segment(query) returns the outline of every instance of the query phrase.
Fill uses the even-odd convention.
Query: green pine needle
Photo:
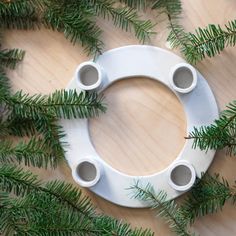
[[[106,236],[115,235],[124,236],[122,235],[141,236],[153,236],[150,230],[136,229],[131,230],[130,225],[101,214],[97,214],[88,197],[83,197],[81,191],[69,184],[59,181],[54,181],[43,184],[30,172],[13,166],[4,165],[0,167],[0,189],[5,192],[0,192],[0,225],[3,233],[16,233],[20,235],[91,235],[98,236],[102,235]],[[14,193],[17,197],[11,198],[7,193]]]
[[[0,28],[15,29],[33,29],[39,26],[39,21],[37,13],[36,8],[35,8],[37,4],[34,3],[38,1],[35,1],[22,0],[20,1],[0,1]]]
[[[148,2],[149,4],[148,0],[118,0],[122,3],[123,3],[128,6],[132,8],[135,8],[139,10],[145,10],[147,7],[148,4],[149,6]]]
[[[135,33],[135,35],[140,41],[144,43],[150,39],[150,35],[154,34],[153,29],[154,26],[150,20],[140,20],[140,18],[136,10],[132,8],[127,8],[127,6],[120,8],[118,8],[114,7],[115,2],[114,1],[106,0],[89,0],[90,6],[90,7],[94,9],[96,15],[101,16],[104,18],[110,19],[111,18],[114,23],[114,25],[126,31],[131,31],[131,29],[133,29]],[[139,4],[137,0],[135,4]]]
[[[204,150],[208,151],[210,149],[215,149],[213,150],[221,149],[225,148],[228,155],[235,155],[236,153],[236,101],[234,101],[228,105],[226,110],[222,113],[219,119],[215,121],[212,125],[200,127],[201,128],[194,128],[194,129],[189,135],[186,139],[193,139],[193,148],[201,148],[199,149]]]
[[[102,103],[103,97],[99,96],[95,93],[87,94],[89,93],[82,92],[79,94],[77,94],[76,90],[71,90],[67,91],[62,89],[61,91],[57,91],[48,96],[39,94],[31,96],[28,94],[23,94],[21,90],[9,98],[7,97],[2,97],[2,99],[6,104],[10,111],[15,115],[22,118],[26,118],[39,119],[44,115],[55,118],[64,118],[68,119],[75,118],[86,118],[91,117],[98,116],[99,112],[104,112],[106,109]]]
[[[166,221],[173,232],[180,236],[191,236],[195,234],[188,232],[186,222],[183,218],[182,213],[181,215],[180,209],[175,203],[174,201],[166,201],[167,194],[165,192],[161,191],[157,193],[155,193],[155,191],[153,187],[149,184],[145,186],[141,186],[139,182],[137,182],[132,186],[130,188],[133,192],[133,197],[138,200],[146,202],[150,205],[151,205],[151,208],[157,210],[159,216],[163,218]]]
[[[227,47],[231,47],[235,46],[236,42],[236,20],[231,20],[233,21],[230,21],[226,24],[224,29],[219,25],[215,25],[211,24],[207,26],[209,27],[203,28],[198,28],[195,32],[195,34],[191,33],[188,34],[188,38],[191,43],[189,47],[193,54],[194,54],[198,55],[197,59],[187,51],[186,50],[185,54],[187,57],[188,61],[192,62],[190,63],[195,63],[199,60],[203,60],[206,56],[210,57],[214,57],[217,53],[218,55],[222,51]]]
[[[235,188],[231,188],[228,183],[223,177],[221,181],[219,175],[212,176],[205,174],[202,179],[198,179],[194,187],[192,188],[191,193],[187,198],[181,207],[182,214],[187,221],[193,224],[196,219],[197,218],[208,214],[212,214],[217,212],[222,209],[226,201],[230,199],[235,203],[236,196],[236,192]]]
[[[169,16],[170,16],[172,20],[178,18],[182,11],[182,7],[181,2],[180,0],[155,0],[153,4],[152,9],[156,9],[160,11],[160,13],[164,13]]]
[[[8,78],[3,68],[0,65],[0,94],[3,94],[5,96],[9,96],[10,94],[10,83]],[[0,105],[2,103],[1,99],[0,101]]]
[[[58,163],[58,159],[54,157],[48,148],[45,144],[45,141],[41,139],[37,139],[33,137],[28,142],[22,141],[19,142],[14,146],[12,142],[8,141],[0,141],[0,163],[4,164],[5,163],[11,163],[18,162],[19,164],[24,163],[24,165],[28,166],[32,166],[40,168],[42,167],[47,168],[49,164],[50,168],[55,168]]]
[[[77,1],[70,0],[63,3],[59,2],[51,2],[48,4],[43,16],[42,20],[45,26],[54,30],[64,33],[65,37],[70,40],[73,44],[79,41],[83,45],[84,49],[89,55],[93,55],[100,54],[102,50],[103,44],[99,38],[101,34],[101,30],[96,25],[91,16],[91,12],[85,8],[80,5]]]
[[[23,50],[15,49],[5,49],[0,51],[0,65],[2,66],[9,67],[11,69],[15,69],[16,66],[18,62],[21,62],[23,60],[25,53]]]
[[[36,190],[40,187],[41,183],[37,178],[35,174],[34,176],[30,171],[25,171],[21,168],[17,167],[13,165],[1,165],[0,168],[0,190],[6,192],[10,193],[12,192],[17,196],[23,196],[29,193],[33,190],[36,189]]]

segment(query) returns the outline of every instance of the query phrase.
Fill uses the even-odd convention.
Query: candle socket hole
[[[182,89],[186,89],[190,87],[192,85],[193,81],[193,76],[192,72],[189,68],[183,67],[182,68],[178,68],[174,73],[173,77],[173,81],[175,86]]]
[[[176,166],[172,171],[171,174],[171,179],[174,184],[179,186],[183,186],[187,185],[191,181],[192,175],[191,171],[187,166],[183,165],[178,165],[180,166]]]
[[[89,181],[93,181],[96,178],[97,174],[97,170],[94,164],[93,164],[89,162],[86,161],[81,163],[77,166],[76,171],[76,172],[78,176],[81,180],[89,182]]]
[[[98,72],[96,68],[90,65],[85,65],[87,66],[82,67],[79,73],[81,74],[79,75],[81,84],[83,84],[85,86],[90,86],[94,84],[98,81]]]

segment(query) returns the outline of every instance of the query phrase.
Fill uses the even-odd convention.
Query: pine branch
[[[12,163],[16,162],[20,164],[23,163],[27,166],[33,165],[32,166],[40,168],[42,167],[47,168],[49,164],[50,168],[55,168],[58,163],[57,157],[56,159],[48,149],[49,148],[45,145],[45,141],[41,139],[37,139],[33,137],[27,142],[22,142],[22,141],[18,143],[14,146],[12,142],[6,141],[0,141],[0,163],[4,164],[5,163]]]
[[[99,39],[101,31],[96,25],[91,18],[91,13],[87,10],[82,7],[78,2],[79,1],[70,0],[68,1],[59,1],[57,4],[55,1],[48,3],[47,7],[45,11],[42,19],[45,26],[51,28],[52,30],[56,30],[64,33],[65,37],[73,43],[80,41],[85,50],[89,55],[93,55],[100,54],[102,50],[103,44]]]
[[[135,8],[139,10],[145,10],[149,2],[146,0],[118,0],[122,3],[123,3],[128,6],[132,8]]]
[[[160,11],[161,14],[164,13],[168,16],[170,16],[172,20],[173,19],[178,19],[178,18],[182,11],[182,7],[181,2],[180,0],[156,0],[153,4],[152,9],[156,9]]]
[[[158,211],[158,215],[162,217],[169,225],[169,226],[173,232],[180,236],[186,236],[195,235],[193,234],[188,232],[186,228],[187,228],[186,221],[183,220],[182,217],[181,213],[177,205],[176,205],[174,201],[166,201],[167,194],[165,192],[161,191],[160,192],[156,194],[153,188],[150,184],[148,184],[144,187],[140,185],[138,181],[137,183],[136,183],[129,189],[133,191],[133,196],[134,198],[142,201],[147,202],[151,205],[152,209],[154,209]]]
[[[188,33],[186,33],[182,25],[179,24],[179,19],[182,12],[182,8],[181,1],[177,0],[157,0],[153,5],[152,9],[156,9],[159,10],[160,14],[164,14],[167,16],[169,24],[168,25],[169,30],[170,28],[170,32],[167,38],[167,40],[172,48],[180,48],[181,53],[183,53],[187,58],[187,60],[193,58],[194,55],[197,58],[196,52],[193,52],[193,49],[189,47],[190,42],[188,37]],[[190,53],[191,54],[191,58],[189,58]]]
[[[193,148],[197,148],[198,147],[202,150],[204,150],[208,151],[210,149],[215,149],[213,150],[226,148],[226,150],[227,154],[231,155],[235,155],[236,153],[236,101],[234,101],[228,105],[226,110],[222,113],[219,119],[215,121],[212,125],[198,128],[199,129],[195,128],[194,129],[189,135],[186,139],[193,139]]]
[[[37,179],[36,175],[34,175],[30,172],[29,171],[25,171],[21,168],[17,167],[13,165],[1,165],[0,168],[0,189],[1,191],[10,193],[12,192],[17,196],[24,196],[31,192],[31,191],[39,189],[41,185],[41,182]]]
[[[5,165],[5,166],[0,167],[0,189],[3,191],[10,193],[14,193],[19,197],[12,199],[6,199],[6,193],[2,196],[0,191],[0,200],[2,198],[9,202],[7,203],[0,201],[0,215],[9,216],[2,219],[1,217],[0,223],[11,226],[12,219],[15,221],[14,228],[10,230],[20,233],[24,232],[30,235],[98,235],[96,236],[105,235],[109,236],[114,235],[121,236],[125,235],[140,236],[152,236],[153,234],[148,230],[137,229],[131,230],[129,225],[116,220],[108,216],[95,214],[95,210],[90,201],[87,197],[82,197],[81,192],[70,184],[58,181],[50,182],[43,186],[32,173],[24,171],[18,168]]]
[[[63,208],[55,202],[50,202],[45,196],[40,193],[36,195],[34,193],[30,193],[23,198],[11,198],[7,199],[8,206],[4,201],[4,206],[2,210],[2,215],[8,215],[1,222],[7,226],[8,231],[11,230],[14,234],[25,235],[88,235],[92,235],[95,230],[91,221],[78,215],[79,214],[69,212],[68,210]],[[49,205],[50,203],[50,211],[48,211]]]
[[[101,16],[108,19],[111,18],[113,21],[115,26],[117,26],[126,31],[131,31],[132,28],[135,32],[135,36],[143,43],[149,40],[151,34],[154,34],[153,30],[152,32],[154,26],[150,20],[140,20],[140,18],[138,15],[137,11],[132,8],[127,8],[127,6],[120,8],[115,8],[114,5],[115,1],[105,0],[89,0],[90,6],[90,7],[94,9],[96,15]],[[135,4],[141,4],[137,0]]]
[[[35,2],[37,1],[31,1],[25,0],[19,1],[15,0],[17,1],[0,1],[0,28],[15,29],[33,29],[37,27],[39,27],[39,20],[37,14],[36,8],[35,8],[37,4]]]
[[[191,44],[189,47],[193,54],[198,55],[197,59],[190,53],[188,51],[184,53],[186,54],[187,58],[191,63],[195,63],[199,60],[203,60],[206,56],[210,57],[214,57],[217,53],[218,55],[222,51],[227,47],[232,47],[236,45],[236,20],[234,20],[227,22],[229,23],[225,25],[225,29],[224,29],[219,25],[214,25],[212,24],[205,28],[198,28],[195,32],[195,34],[191,33],[188,34],[189,42],[190,40]]]
[[[95,220],[95,225],[97,225],[97,229],[101,232],[101,235],[106,236],[121,236],[125,235],[134,236],[154,236],[154,235],[150,230],[146,229],[138,228],[132,229],[129,224],[123,222],[104,215],[101,215],[93,220]]]
[[[18,62],[21,62],[23,60],[25,53],[23,50],[15,49],[5,49],[0,51],[0,65],[3,66],[9,67],[11,69],[15,69],[16,66]]]
[[[39,194],[39,192],[46,194],[52,201],[59,203],[74,211],[78,212],[88,218],[92,218],[94,213],[91,207],[91,202],[86,197],[82,197],[81,191],[74,187],[70,184],[65,184],[64,182],[56,181],[48,182],[44,187],[41,182],[36,179],[38,178],[29,171],[25,171],[21,168],[14,166],[8,165],[4,165],[0,167],[0,190],[10,193],[12,192],[18,196],[25,196],[32,192]]]
[[[3,68],[0,65],[0,94],[2,94],[4,96],[9,96],[10,94],[10,85],[8,77],[7,77],[5,72]],[[2,100],[0,98],[0,104],[2,104]]]
[[[6,104],[11,112],[15,115],[22,118],[26,118],[39,119],[45,115],[50,117],[59,118],[65,118],[69,119],[74,118],[85,118],[97,116],[99,112],[105,112],[105,107],[102,103],[104,97],[100,97],[95,93],[90,94],[82,92],[79,94],[74,90],[65,91],[65,90],[53,92],[50,96],[40,95],[35,95],[31,96],[28,94],[24,94],[20,91],[16,93],[10,97],[3,97],[1,98]]]
[[[35,122],[36,123],[38,122],[28,118],[23,119],[16,116],[9,115],[7,119],[3,121],[2,119],[0,122],[0,137],[12,136],[16,136],[21,137],[26,136],[28,137],[33,136],[38,134],[35,126]]]
[[[212,176],[205,174],[201,180],[199,178],[198,180],[193,188],[192,188],[190,196],[186,199],[184,203],[181,207],[181,211],[184,218],[188,220],[192,225],[196,218],[207,215],[208,214],[212,214],[217,212],[222,209],[226,201],[231,199],[234,204],[236,200],[236,192],[235,188],[231,188],[228,183],[223,177],[221,181],[219,175]]]

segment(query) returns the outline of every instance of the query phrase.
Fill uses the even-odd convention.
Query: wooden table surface
[[[96,119],[90,121],[90,131],[93,142],[99,154],[112,166],[126,173],[134,175],[142,175],[156,172],[169,165],[175,158],[184,143],[184,137],[186,133],[186,124],[185,115],[181,106],[174,94],[161,84],[145,78],[136,78],[117,82],[105,91],[108,110],[106,114]],[[39,31],[6,31],[3,46],[22,48],[27,52],[23,63],[14,71],[8,71],[14,91],[21,89],[29,94],[38,93],[47,94],[57,89],[65,88],[72,77],[76,67],[80,63],[89,59],[83,51],[80,45],[73,46],[59,33],[43,29]],[[221,111],[225,104],[236,98],[235,92],[236,88],[236,48],[229,48],[220,55],[214,58],[205,60],[196,66],[205,77],[213,90]],[[236,13],[236,0],[230,0],[197,0],[184,0],[183,5],[183,17],[181,21],[188,31],[192,31],[198,26],[203,27],[210,23],[223,24],[230,20],[235,19]],[[87,191],[83,190],[91,197],[98,210],[117,218],[126,220],[134,226],[150,227],[157,235],[173,235],[164,222],[148,209],[132,209],[116,206]],[[236,235],[236,207],[226,204],[223,212],[198,219],[193,226],[194,230],[201,235],[225,235]],[[105,50],[127,45],[138,44],[138,42],[131,33],[126,33],[114,27],[111,22],[99,20],[98,24],[103,28],[103,39],[105,43]],[[218,172],[233,183],[236,178],[236,159],[228,157],[222,151],[217,153],[209,172]],[[65,164],[63,164],[54,171],[34,170],[42,179],[49,180],[57,178],[73,182],[70,170]],[[165,21],[156,25],[157,34],[152,39],[150,44],[165,48],[165,40],[168,32]],[[145,13],[155,20],[154,13]]]

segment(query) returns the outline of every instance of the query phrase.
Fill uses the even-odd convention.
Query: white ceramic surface
[[[208,84],[201,74],[197,72],[198,81],[195,89],[188,93],[179,93],[174,90],[170,84],[169,77],[170,70],[177,64],[185,62],[182,58],[168,51],[156,47],[135,45],[133,46],[128,46],[115,49],[106,52],[97,58],[96,64],[103,68],[106,74],[106,80],[103,81],[103,85],[100,92],[112,83],[123,78],[145,76],[161,82],[167,86],[174,92],[181,102],[185,110],[187,121],[187,132],[193,131],[193,127],[198,127],[211,124],[214,120],[218,118],[218,108],[213,94]],[[168,195],[167,199],[172,199],[177,197],[183,193],[183,191],[178,191],[170,186],[168,182],[168,178],[169,170],[176,161],[187,160],[194,168],[198,177],[201,177],[201,173],[207,170],[213,159],[215,151],[209,150],[207,153],[198,149],[192,149],[192,140],[186,140],[185,144],[175,161],[167,168],[159,172],[152,175],[142,176],[131,176],[118,171],[106,163],[98,154],[92,144],[90,139],[87,120],[73,119],[75,120],[61,120],[60,124],[62,125],[67,135],[62,139],[70,144],[66,151],[66,158],[73,173],[81,159],[91,156],[95,159],[99,161],[103,168],[103,174],[98,182],[94,186],[90,187],[90,190],[107,200],[119,205],[130,207],[147,207],[147,204],[131,198],[130,192],[127,190],[135,181],[140,180],[143,184],[150,183],[157,190],[164,190]],[[75,89],[79,92],[81,91],[76,82],[74,77],[68,86],[68,89]]]

